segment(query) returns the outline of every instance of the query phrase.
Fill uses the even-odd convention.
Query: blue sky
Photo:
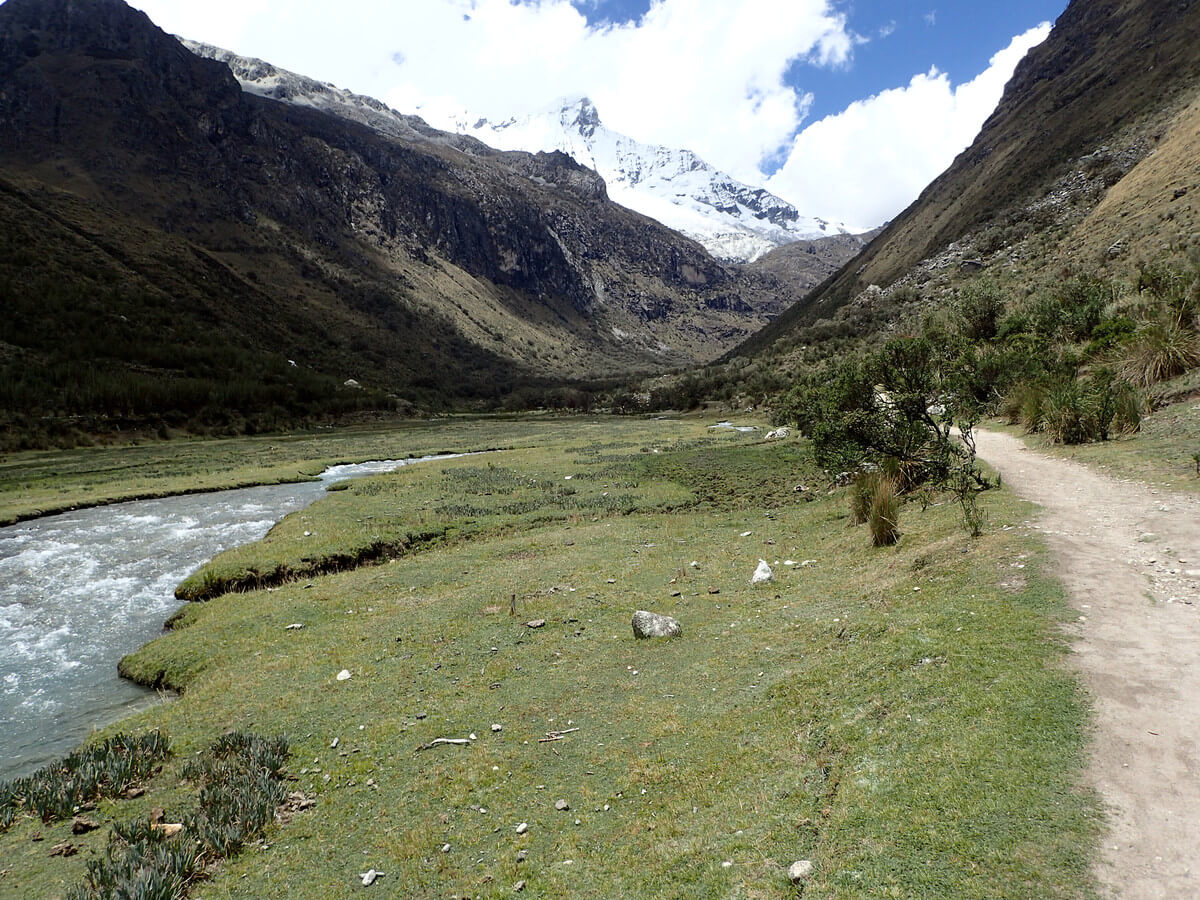
[[[869,41],[854,48],[852,61],[847,66],[831,68],[797,62],[788,70],[786,82],[797,89],[815,95],[809,118],[818,119],[844,110],[851,102],[907,82],[915,74],[934,67],[948,74],[954,83],[969,80],[987,68],[990,56],[1020,33],[1044,21],[1052,22],[1065,10],[1068,0],[981,0],[929,0],[915,3],[908,0],[838,0],[832,5],[846,17],[848,28]],[[637,21],[649,10],[652,0],[572,0],[572,4],[593,25]]]
[[[1067,0],[954,0],[500,0],[306,0],[129,0],[169,32],[208,42],[376,98],[444,129],[477,116],[498,121],[560,108],[564,99],[590,96],[608,127],[643,142],[693,150],[711,164],[747,183],[764,186],[809,214],[856,227],[872,227],[897,214],[970,143],[993,108],[1020,57],[1043,40]]]

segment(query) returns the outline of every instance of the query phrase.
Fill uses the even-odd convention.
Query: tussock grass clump
[[[879,476],[876,480],[871,496],[870,508],[868,514],[868,520],[873,546],[878,547],[891,546],[898,542],[901,534],[899,528],[899,511],[902,500],[895,482],[890,478]]]
[[[1120,367],[1121,375],[1135,386],[1148,387],[1182,374],[1200,365],[1200,336],[1177,321],[1166,323],[1158,322],[1150,324],[1130,343]]]
[[[120,733],[70,754],[61,761],[42,768],[28,776],[0,784],[0,830],[9,828],[21,812],[38,816],[45,823],[70,818],[83,806],[102,799],[116,797],[138,782],[150,776],[171,751],[168,736],[157,730],[133,737]]]
[[[869,518],[873,497],[876,491],[881,476],[876,472],[862,472],[855,477],[849,496],[849,507],[851,523],[855,525],[865,524]]]
[[[69,900],[93,900],[122,896],[135,900],[174,900],[185,896],[190,886],[202,878],[209,862],[236,855],[249,842],[261,836],[288,794],[282,772],[289,750],[285,738],[265,738],[253,734],[234,732],[220,737],[204,755],[184,766],[183,778],[200,784],[198,811],[183,817],[183,833],[171,837],[149,820],[142,819],[114,825],[105,855],[89,862],[84,882],[68,893]]]

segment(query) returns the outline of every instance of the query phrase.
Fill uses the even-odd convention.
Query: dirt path
[[[1060,574],[1080,615],[1072,630],[1077,663],[1084,676],[1096,710],[1091,772],[1094,785],[1110,808],[1110,825],[1097,875],[1108,895],[1125,900],[1200,897],[1200,500],[1142,484],[1114,479],[1073,462],[1047,457],[1027,449],[1019,439],[998,433],[977,432],[978,455],[1002,472],[1005,486],[1045,508],[1035,527],[1044,532],[1059,562]]]

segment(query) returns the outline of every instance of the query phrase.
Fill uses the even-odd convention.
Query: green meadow
[[[874,549],[864,526],[851,526],[846,493],[815,471],[803,441],[711,430],[698,418],[647,420],[580,416],[432,422],[396,430],[188,444],[178,455],[135,447],[136,478],[105,480],[97,451],[38,456],[5,468],[5,484],[44,483],[38,504],[61,504],[86,482],[93,498],[259,477],[265,471],[310,475],[329,461],[504,448],[349,483],[280,523],[262,542],[223,553],[189,579],[183,591],[210,599],[186,604],[170,631],[122,661],[123,673],[180,695],[113,726],[131,734],[158,727],[171,737],[173,754],[136,799],[103,800],[88,814],[104,826],[85,836],[23,816],[0,835],[0,896],[63,897],[107,844],[110,824],[161,809],[170,823],[196,804],[184,765],[229,730],[287,737],[289,787],[316,802],[269,827],[264,838],[210,869],[192,896],[329,898],[346,896],[613,898],[1086,897],[1101,811],[1082,781],[1089,714],[1086,697],[1069,667],[1063,623],[1073,618],[1039,539],[1026,527],[1035,510],[1001,489],[981,495],[989,527],[972,539],[948,497],[904,505],[897,546]],[[681,638],[637,641],[629,622],[639,608],[676,617]],[[813,862],[810,879],[793,886],[786,871],[797,859]],[[774,569],[770,583],[750,584],[760,558]],[[70,857],[49,855],[63,841],[79,850]],[[368,889],[360,877],[371,868],[383,874]]]

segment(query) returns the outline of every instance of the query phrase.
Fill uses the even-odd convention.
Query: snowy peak
[[[694,238],[719,258],[741,262],[752,261],[775,247],[798,241],[851,232],[846,226],[803,216],[795,207],[764,189],[749,186],[712,167],[692,151],[642,143],[605,127],[594,103],[585,97],[566,100],[541,113],[496,123],[464,114],[453,121],[454,130],[504,150],[563,151],[580,163],[596,170],[607,182],[611,198]]]

